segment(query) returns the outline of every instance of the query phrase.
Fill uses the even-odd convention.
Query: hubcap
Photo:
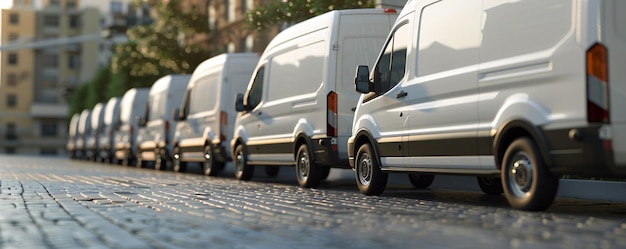
[[[368,154],[364,153],[360,156],[358,172],[359,176],[359,180],[362,185],[369,185],[369,184],[371,180],[372,168],[373,168],[372,161]]]
[[[303,179],[304,179],[309,176],[308,175],[309,171],[310,163],[308,156],[306,152],[302,152],[304,153],[301,153],[298,160],[298,164],[299,174],[302,180]]]
[[[521,197],[525,195],[529,192],[532,185],[533,177],[533,166],[531,161],[527,154],[523,152],[519,152],[513,161],[509,171],[508,176],[511,187],[512,192],[516,195]]]

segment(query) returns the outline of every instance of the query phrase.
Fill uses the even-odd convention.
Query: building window
[[[17,105],[17,96],[13,94],[9,94],[8,96],[7,94],[7,107],[16,107]]]
[[[79,28],[80,26],[80,17],[77,15],[71,15],[69,21],[70,28]]]
[[[19,14],[17,13],[11,13],[9,19],[10,17],[10,24],[15,24],[15,25],[19,24]]]
[[[18,82],[18,75],[14,73],[8,73],[7,85],[10,87],[12,87],[17,86]]]
[[[68,0],[66,3],[66,8],[71,9],[72,9],[76,8],[76,4],[75,0]]]
[[[7,123],[6,126],[6,132],[5,136],[7,140],[17,140],[16,127],[15,123]]]
[[[44,18],[44,25],[50,27],[58,27],[59,25],[59,16],[57,15],[45,15]]]
[[[110,4],[110,12],[113,14],[119,13],[123,13],[123,6],[122,2],[114,1],[113,0]]]
[[[19,35],[15,33],[10,33],[8,37],[10,38],[8,38],[10,43],[11,42],[12,42],[18,39],[19,37]]]
[[[60,1],[58,0],[50,0],[50,6],[60,6]]]
[[[44,68],[57,68],[58,66],[58,56],[55,54],[50,54],[43,56],[43,64]]]
[[[41,87],[47,89],[55,89],[57,86],[57,77],[53,75],[44,75],[41,81]]]
[[[235,15],[236,9],[236,1],[234,0],[224,0],[226,1],[227,13],[227,19],[230,23],[231,22],[235,21],[236,17]]]
[[[53,122],[43,122],[41,126],[41,136],[44,137],[56,137],[58,134],[58,130],[57,123]]]
[[[17,65],[18,63],[18,57],[17,53],[9,53],[8,56],[8,64],[11,65]]]
[[[79,65],[79,56],[76,54],[70,54],[68,58],[68,67],[71,69],[77,69]]]

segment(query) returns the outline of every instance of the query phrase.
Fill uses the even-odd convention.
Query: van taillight
[[[397,13],[396,9],[390,8],[385,8],[384,11],[384,13]]]
[[[337,112],[338,112],[337,98],[337,94],[336,93],[331,91],[327,96],[327,136],[334,137],[338,135],[337,127],[338,128]]]
[[[608,56],[606,47],[600,44],[595,44],[586,52],[587,82],[587,118],[589,123],[596,123],[600,122],[604,123],[609,122],[609,96],[608,67]]]
[[[222,142],[226,141],[227,123],[227,113],[223,111],[220,114],[220,142]]]

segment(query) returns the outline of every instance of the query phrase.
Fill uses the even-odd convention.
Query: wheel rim
[[[173,170],[176,171],[180,171],[180,156],[179,149],[175,149],[173,155]]]
[[[305,179],[307,178],[309,173],[310,161],[308,155],[308,153],[304,152],[303,152],[299,154],[298,161],[298,172],[299,176],[301,179]]]
[[[507,176],[508,177],[512,193],[519,197],[522,197],[528,194],[532,186],[533,178],[533,165],[531,160],[527,153],[523,152],[518,152],[513,159],[510,166]]]
[[[362,185],[368,185],[371,181],[373,165],[372,166],[372,161],[369,155],[365,153],[364,153],[360,155],[360,158],[357,173],[358,171],[359,180]]]
[[[236,173],[239,177],[242,173],[243,171],[244,159],[245,161],[242,151],[237,151],[236,157],[235,160],[235,167]]]

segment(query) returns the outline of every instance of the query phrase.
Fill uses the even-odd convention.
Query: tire
[[[370,144],[367,143],[360,146],[356,155],[355,168],[355,173],[357,185],[361,193],[367,195],[380,195],[386,187],[388,178],[388,174],[381,171],[378,160],[374,154]]]
[[[145,166],[141,154],[141,152],[137,152],[136,156],[135,157],[135,166],[138,168],[143,168]]]
[[[323,181],[327,179],[329,175],[331,168],[329,167],[323,167],[322,169],[321,180]]]
[[[407,175],[411,184],[416,188],[427,188],[433,183],[435,175],[426,174],[422,174],[412,173]]]
[[[504,192],[508,202],[513,208],[528,211],[539,211],[544,210],[549,207],[554,200],[558,189],[559,178],[552,175],[547,169],[545,164],[541,158],[537,147],[532,140],[526,137],[515,139],[508,147],[504,155],[502,164],[501,175]]]
[[[485,177],[478,176],[477,181],[481,190],[486,194],[491,195],[499,195],[503,193],[504,192],[501,179],[498,177]]]
[[[183,162],[181,158],[181,151],[179,147],[174,147],[173,152],[173,161],[172,170],[175,172],[185,172],[187,167],[187,162]]]
[[[314,159],[312,158],[312,154],[309,150],[307,144],[301,144],[296,154],[295,160],[296,170],[296,174],[297,180],[300,186],[306,188],[318,188],[322,180],[321,178],[322,174],[322,167],[314,163]]]
[[[202,166],[204,175],[209,176],[217,176],[223,169],[225,164],[216,160],[213,154],[210,146],[206,145],[204,148],[204,156],[205,160],[202,162]]]
[[[169,159],[160,153],[161,150],[157,149],[155,152],[155,160],[154,169],[157,170],[161,170],[166,171],[164,170],[169,170]]]
[[[278,166],[265,166],[265,172],[268,177],[276,177],[280,171],[280,167]]]
[[[235,170],[235,178],[239,180],[244,180],[246,181],[251,179],[254,173],[254,168],[250,165],[247,164],[247,159],[246,154],[244,150],[243,145],[239,144],[235,149],[235,151],[233,161],[234,166]]]

